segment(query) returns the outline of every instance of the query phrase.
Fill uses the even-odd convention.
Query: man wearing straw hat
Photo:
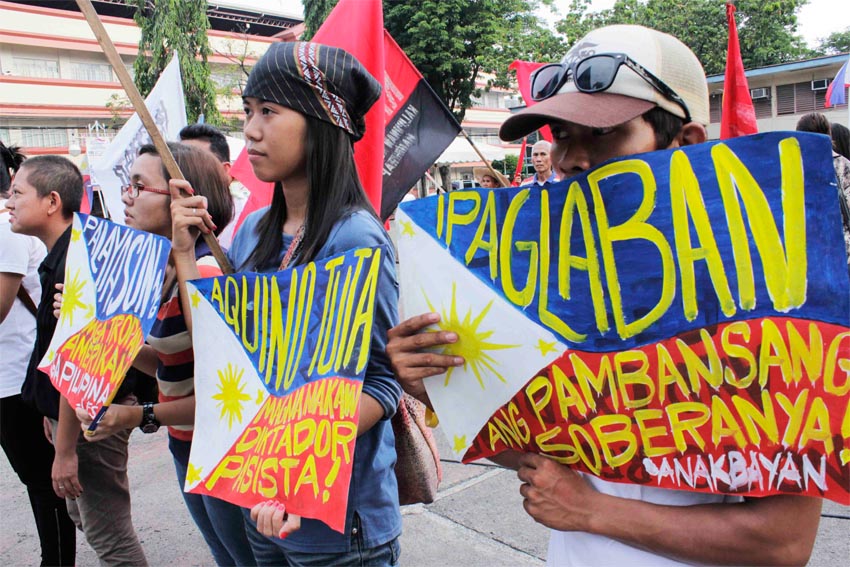
[[[510,186],[510,184],[506,177],[498,171],[492,170],[486,167],[475,167],[473,170],[473,174],[481,188],[497,188]]]

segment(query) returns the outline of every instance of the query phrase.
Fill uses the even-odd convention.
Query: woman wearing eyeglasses
[[[85,438],[91,442],[106,437],[118,430],[139,427],[144,433],[154,433],[162,425],[168,426],[169,448],[173,456],[181,493],[193,519],[204,537],[218,565],[254,565],[255,561],[245,533],[244,520],[240,508],[215,497],[183,493],[193,433],[195,399],[194,394],[194,357],[190,331],[186,322],[173,266],[168,266],[161,305],[146,344],[134,362],[136,368],[148,374],[156,376],[159,389],[159,403],[140,406],[113,405],[108,408],[93,435]],[[172,239],[171,196],[168,188],[170,177],[154,145],[144,145],[130,170],[130,183],[122,187],[125,225]],[[209,153],[188,145],[171,143],[169,148],[187,181],[206,202],[217,235],[229,222],[233,214],[233,204],[226,177],[218,161]],[[222,273],[204,240],[199,240],[193,250],[201,277],[213,277]],[[91,420],[84,411],[77,414],[85,431]]]

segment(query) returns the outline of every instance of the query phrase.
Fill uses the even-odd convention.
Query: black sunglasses
[[[595,93],[604,91],[611,87],[621,66],[625,65],[665,97],[680,106],[684,110],[686,123],[691,121],[689,109],[682,98],[664,82],[624,53],[607,53],[590,56],[567,65],[560,63],[545,65],[534,72],[531,77],[531,98],[535,101],[541,101],[557,93],[572,76],[577,89],[585,93]]]

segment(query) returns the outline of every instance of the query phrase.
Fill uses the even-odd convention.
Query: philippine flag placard
[[[850,285],[828,137],[796,132],[773,132],[612,159],[569,179],[544,186],[457,191],[401,204],[396,218],[403,317],[435,311],[441,318],[433,330],[454,331],[460,339],[436,351],[464,358],[464,365],[424,380],[428,395],[454,450],[465,463],[509,451],[540,453],[562,464],[609,481],[733,495],[803,494],[850,503]]]
[[[185,486],[187,492],[207,494],[247,508],[270,499],[282,501],[289,512],[322,521],[338,532],[344,529],[363,381],[369,357],[377,286],[383,254],[381,248],[365,248],[272,274],[241,273],[190,282],[196,384],[195,432]]]
[[[170,246],[168,239],[89,215],[75,214],[71,230],[71,238],[66,261],[63,300],[58,323],[47,352],[38,368],[49,376],[53,384],[74,408],[83,409],[94,419],[102,407],[111,402],[156,318]]]

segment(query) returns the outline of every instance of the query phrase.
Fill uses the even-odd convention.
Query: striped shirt
[[[191,335],[187,329],[178,293],[179,287],[175,282],[166,300],[161,304],[147,342],[157,353],[158,361],[156,376],[159,390],[159,401],[162,403],[188,397],[194,394],[194,355]],[[202,278],[218,276],[222,273],[213,256],[205,255],[197,259],[199,272]],[[193,430],[192,425],[168,426],[169,434],[179,440],[191,441]]]

